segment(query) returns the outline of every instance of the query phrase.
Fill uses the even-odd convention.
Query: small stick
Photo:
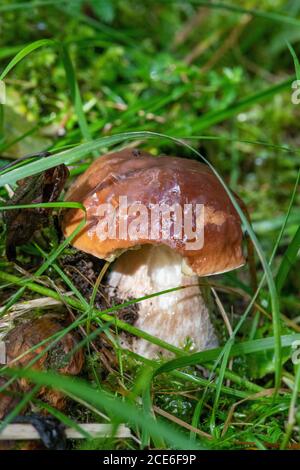
[[[84,424],[80,424],[80,428],[90,434],[90,436],[94,438],[109,437],[113,434],[116,438],[132,438],[130,429],[124,425],[120,425],[115,433],[113,433],[113,426],[109,424],[90,423]],[[8,424],[0,434],[0,440],[40,440],[39,432],[30,424]],[[65,432],[67,439],[85,439],[86,437],[78,431],[72,428],[66,428]]]

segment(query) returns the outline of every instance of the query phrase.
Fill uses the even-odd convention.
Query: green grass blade
[[[138,406],[134,406],[108,393],[101,390],[96,390],[89,384],[81,380],[62,376],[49,372],[45,373],[32,370],[6,370],[4,375],[11,375],[15,374],[19,377],[23,377],[28,379],[40,387],[41,385],[57,389],[87,402],[91,404],[96,408],[100,410],[104,409],[109,411],[113,422],[121,419],[133,425],[138,426],[149,432],[151,436],[157,439],[163,437],[170,446],[183,450],[188,449],[204,449],[204,444],[195,443],[191,443],[189,439],[172,427],[158,420],[153,419]]]
[[[223,2],[208,1],[202,0],[188,0],[188,3],[196,5],[208,7],[208,8],[222,10],[232,12],[239,14],[248,14],[254,17],[257,17],[276,22],[298,27],[300,26],[300,20],[296,18],[287,15],[282,12],[265,11],[263,10],[253,9],[240,6]],[[177,3],[179,0],[166,0],[170,3]]]
[[[300,80],[300,65],[299,60],[294,49],[291,44],[287,41],[287,45],[292,56],[294,63],[295,70],[296,72],[296,76],[297,80]]]
[[[155,376],[159,374],[168,372],[176,369],[194,365],[204,364],[207,362],[211,362],[218,359],[224,348],[216,348],[196,353],[183,357],[179,357],[164,364],[158,367],[155,372]],[[252,354],[266,350],[274,350],[276,346],[276,339],[272,337],[265,338],[237,343],[232,346],[229,357],[234,357],[246,354]],[[281,335],[282,347],[290,347],[294,341],[300,339],[300,333],[289,335]]]
[[[288,420],[286,428],[286,432],[284,436],[283,440],[281,444],[281,448],[282,450],[286,448],[290,439],[293,429],[295,425],[295,416],[297,412],[297,403],[299,403],[300,380],[300,364],[294,367],[296,367],[295,380],[295,382],[290,403],[288,418]]]
[[[278,272],[275,279],[277,291],[279,295],[286,280],[290,271],[293,266],[297,261],[298,255],[300,248],[300,226],[299,226],[283,257],[279,267]]]
[[[75,72],[68,49],[66,45],[61,45],[61,54],[63,63],[65,70],[67,82],[70,88],[72,102],[77,116],[80,129],[84,139],[87,141],[91,140],[91,136],[85,115],[83,108],[82,101],[79,89],[78,82],[77,83]]]
[[[216,392],[214,402],[210,419],[210,429],[212,433],[214,433],[216,424],[215,422],[222,389],[223,382],[227,365],[230,355],[231,349],[234,343],[234,338],[230,338],[228,342],[227,342],[223,351],[223,356],[219,373],[216,386]]]
[[[198,120],[197,124],[193,126],[192,133],[195,133],[204,130],[229,118],[238,114],[251,106],[264,101],[272,97],[281,92],[290,88],[295,78],[296,77],[291,77],[283,81],[266,89],[253,94],[226,108],[213,111],[209,112],[205,114]]]
[[[34,42],[28,45],[21,50],[8,64],[3,71],[0,76],[0,80],[4,80],[4,79],[10,71],[13,68],[24,58],[29,54],[39,48],[44,47],[50,46],[52,47],[56,45],[56,41],[48,39],[42,39]]]
[[[49,6],[57,4],[69,3],[79,1],[77,0],[36,0],[32,2],[28,1],[24,2],[15,2],[13,3],[11,2],[7,4],[3,5],[0,6],[0,13],[2,13],[17,10],[21,10],[34,8],[41,7]]]

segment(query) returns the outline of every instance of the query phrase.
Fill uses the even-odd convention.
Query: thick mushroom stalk
[[[181,348],[186,348],[190,351],[197,351],[211,348],[217,346],[217,341],[209,315],[209,310],[202,296],[198,283],[198,278],[195,274],[191,276],[183,273],[182,257],[167,246],[144,245],[141,249],[128,251],[117,259],[108,278],[108,291],[111,298],[117,298],[122,301],[138,298],[151,294],[181,286],[185,288],[150,298],[138,303],[137,316],[135,323],[136,327],[168,343]],[[167,355],[167,351],[154,344],[140,338],[121,335],[120,343],[123,347],[128,348],[145,357],[154,357],[160,354]]]

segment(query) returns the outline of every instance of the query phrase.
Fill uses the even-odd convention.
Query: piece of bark
[[[31,176],[18,181],[18,186],[12,198],[9,200],[8,205],[19,205],[55,202],[58,198],[64,186],[69,173],[66,166],[63,164],[47,170],[40,174]],[[6,224],[6,255],[9,260],[14,260],[16,256],[16,247],[28,243],[32,238],[35,232],[46,226],[49,222],[49,218],[52,208],[33,208],[31,209],[15,209],[4,211],[4,221]]]
[[[4,389],[0,393],[0,420],[3,420],[12,409],[16,406],[19,401],[18,393],[21,393],[17,383],[15,382],[4,388],[8,380],[4,377],[0,377],[0,389]]]
[[[83,351],[80,349],[72,353],[77,344],[76,336],[70,332],[66,334],[60,339],[50,339],[43,344],[30,351],[34,347],[43,341],[62,330],[62,325],[56,320],[45,314],[42,318],[31,320],[19,325],[10,332],[5,339],[6,345],[7,361],[7,365],[13,367],[23,367],[27,366],[33,361],[31,367],[36,370],[53,370],[62,374],[71,375],[77,375],[81,372],[84,361]],[[58,409],[63,409],[65,405],[65,397],[63,393],[54,389],[50,389],[46,387],[41,387],[37,396]],[[27,379],[21,378],[17,382],[19,387],[22,392],[27,392],[33,387]],[[50,342],[55,342],[49,350],[44,353]],[[38,355],[44,352],[38,359],[36,359]]]

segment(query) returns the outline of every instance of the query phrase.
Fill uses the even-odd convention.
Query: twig
[[[231,32],[227,38],[222,44],[221,46],[210,59],[202,68],[201,66],[201,72],[206,72],[212,68],[226,53],[229,50],[233,49],[234,45],[238,40],[243,30],[252,18],[250,15],[246,14],[241,18],[240,22]]]
[[[113,435],[118,438],[132,438],[130,429],[124,425],[120,425],[115,433],[112,425],[108,424],[91,423],[83,424],[79,423],[80,427],[94,438],[101,437],[108,437]],[[39,440],[40,438],[39,434],[32,424],[8,424],[0,434],[0,440]],[[65,432],[67,439],[83,439],[86,437],[78,431],[72,428],[67,428]]]
[[[172,49],[174,50],[182,44],[186,42],[188,38],[195,30],[199,28],[201,24],[206,18],[209,12],[208,8],[200,8],[196,14],[192,16],[190,20],[184,25],[183,29],[179,30],[175,36],[173,43]]]
[[[224,30],[220,30],[213,32],[210,36],[205,39],[197,44],[195,48],[188,54],[184,57],[184,61],[188,66],[192,63],[197,59],[217,41],[221,35],[223,31]]]

